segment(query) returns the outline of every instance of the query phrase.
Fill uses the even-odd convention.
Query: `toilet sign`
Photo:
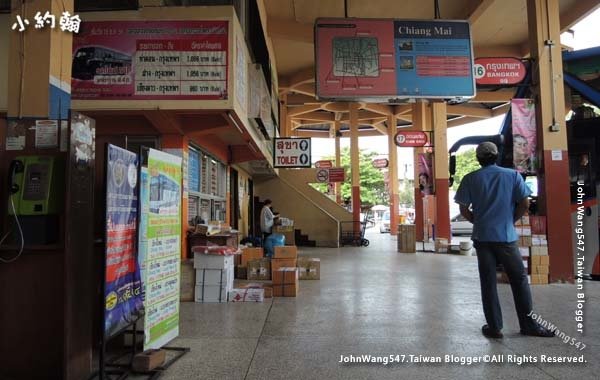
[[[274,141],[273,158],[274,168],[311,168],[311,138],[275,138]]]

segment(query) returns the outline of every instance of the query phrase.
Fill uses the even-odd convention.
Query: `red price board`
[[[328,168],[329,174],[329,182],[344,182],[345,178],[345,173],[344,168],[330,168],[329,170]]]
[[[332,168],[333,166],[333,162],[330,160],[321,160],[316,162],[315,163],[315,168]]]
[[[382,158],[381,159],[377,159],[373,160],[372,164],[374,168],[381,169],[386,168],[389,166],[389,162],[388,159]]]
[[[421,147],[426,145],[428,140],[427,136],[424,132],[420,131],[401,131],[396,134],[395,138],[395,142],[397,146],[402,147]]]

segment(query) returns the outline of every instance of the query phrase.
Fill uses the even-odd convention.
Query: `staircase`
[[[268,178],[261,181],[255,181],[255,194],[262,199],[270,198],[273,202],[273,207],[279,211],[283,217],[293,219],[297,229],[295,233],[296,245],[334,247],[339,247],[339,221],[352,221],[352,214],[323,194],[311,187],[309,183],[316,182],[316,169],[279,169],[279,177]]]

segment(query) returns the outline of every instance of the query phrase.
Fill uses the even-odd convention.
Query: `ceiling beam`
[[[144,117],[149,121],[156,130],[164,134],[177,134],[184,135],[183,129],[181,123],[178,118],[176,114],[172,111],[158,110],[149,110],[143,112]]]
[[[291,94],[288,94],[287,102],[288,106],[300,105],[304,105],[308,103],[318,103],[318,102],[314,97],[301,94],[289,93]]]
[[[287,20],[270,17],[266,21],[267,27],[267,33],[268,37],[275,39],[299,42],[313,44],[314,42],[314,25],[312,24],[297,22],[293,20]]]
[[[492,110],[480,107],[463,105],[447,105],[447,115],[456,115],[469,116],[481,118],[487,118],[492,117]]]
[[[462,117],[457,118],[447,121],[447,127],[455,127],[474,122],[481,121],[481,118],[464,116],[460,116]]]
[[[288,107],[288,111],[287,115],[290,117],[293,117],[307,113],[313,112],[321,109],[321,104],[308,104],[306,105],[294,107]]]
[[[600,7],[600,3],[596,0],[576,0],[578,1],[573,1],[573,5],[567,11],[560,15],[560,24],[561,32],[565,31],[584,18],[595,10]]]
[[[310,96],[315,97],[315,87],[314,83],[305,83],[294,87],[294,88],[290,90],[293,92]]]
[[[366,103],[363,107],[363,109],[369,111],[377,113],[382,115],[386,115],[386,116],[391,114],[394,112],[393,108],[388,105],[371,103]]]
[[[298,119],[311,121],[326,122],[331,122],[335,121],[334,115],[332,113],[324,112],[309,112],[301,115],[297,115],[299,116],[291,119]]]
[[[474,46],[474,58],[487,57],[523,57],[527,54],[523,54],[522,44],[518,44],[514,45],[496,45]]]
[[[467,19],[471,25],[475,24],[494,2],[496,0],[478,0],[471,3],[468,13],[467,17],[462,18]]]
[[[497,107],[492,110],[492,116],[496,116],[505,114],[510,110],[511,106],[511,104],[509,103],[501,106]]]
[[[469,100],[469,103],[502,103],[510,101],[514,96],[517,91],[513,89],[511,90],[506,90],[490,91],[482,92],[484,91],[477,92],[475,98]]]
[[[394,114],[397,116],[409,113],[413,112],[412,111],[412,104],[404,104],[400,105],[396,105],[392,108],[394,108]]]
[[[383,125],[382,124],[383,121],[379,122],[377,122],[370,124],[376,130],[383,135],[387,136],[388,132],[388,129]]]

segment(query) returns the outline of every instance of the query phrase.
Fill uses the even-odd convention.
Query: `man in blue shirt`
[[[501,310],[497,292],[496,275],[496,263],[502,264],[510,282],[520,326],[521,334],[534,336],[553,337],[554,333],[542,327],[528,315],[532,310],[532,301],[527,276],[517,244],[518,237],[513,224],[523,216],[529,206],[528,197],[531,193],[520,174],[515,170],[499,167],[495,164],[498,156],[498,150],[495,144],[487,141],[478,145],[476,152],[476,157],[482,168],[470,173],[463,178],[454,200],[459,204],[461,214],[474,225],[472,237],[477,252],[483,308],[487,324],[482,327],[482,334],[489,338],[503,338],[501,331],[503,326]]]

